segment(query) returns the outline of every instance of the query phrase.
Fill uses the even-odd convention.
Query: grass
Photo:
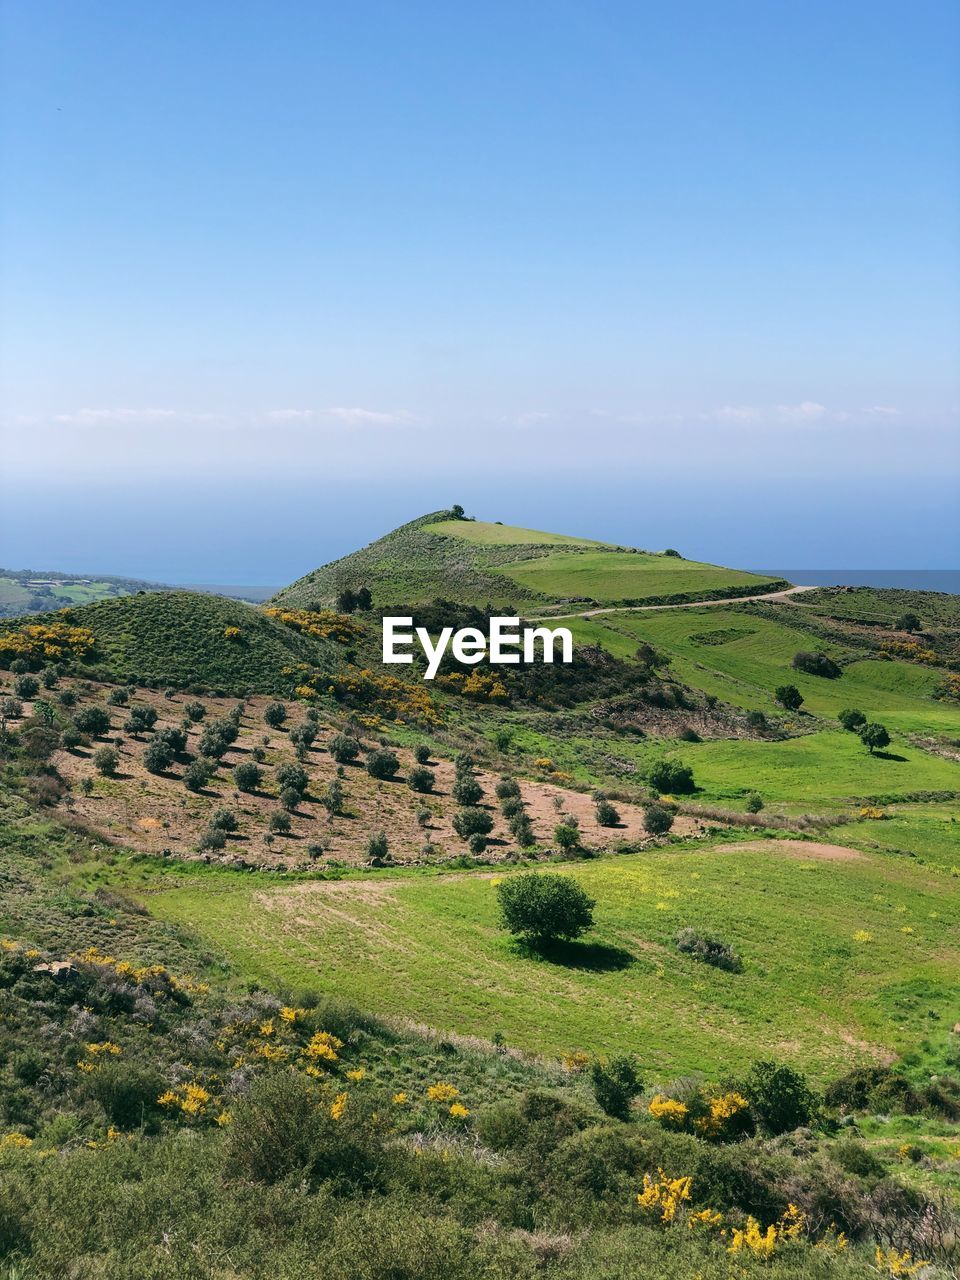
[[[498,928],[495,889],[489,876],[388,877],[330,883],[274,884],[227,873],[192,877],[148,895],[152,914],[195,932],[251,978],[262,982],[307,981],[382,1013],[408,1016],[440,1028],[489,1037],[500,1032],[510,1044],[554,1054],[579,1047],[598,1052],[637,1051],[646,1071],[664,1075],[735,1070],[764,1053],[786,1059],[821,1077],[849,1068],[850,1063],[913,1045],[930,1027],[929,1014],[949,1024],[958,1014],[955,977],[960,957],[960,886],[952,876],[879,854],[835,863],[765,852],[719,853],[700,844],[564,867],[597,901],[595,930],[587,943],[570,945],[559,963],[522,955]],[[672,941],[677,929],[688,924],[719,935],[744,956],[743,974],[719,973],[677,953]],[[858,929],[870,933],[870,942],[854,941]]]
[[[551,533],[495,523],[480,521],[451,520],[431,523],[431,532],[463,541],[485,545],[522,545],[529,544],[541,546],[568,544],[596,548],[610,545],[591,539],[584,539],[573,536]]]
[[[94,601],[132,594],[139,590],[155,590],[157,585],[139,580],[114,577],[87,580],[72,575],[46,571],[0,569],[0,618],[42,612],[56,606],[81,605]]]
[[[763,590],[772,580],[749,573],[663,555],[633,551],[598,550],[578,553],[559,552],[536,559],[503,566],[498,571],[528,590],[555,598],[585,599],[603,604],[631,603],[649,599],[662,601],[670,597],[705,597],[742,588],[745,593],[755,589]]]
[[[780,605],[783,621],[770,621],[751,612],[750,607],[668,610],[639,614],[619,614],[612,618],[582,619],[570,623],[576,643],[601,644],[617,657],[629,657],[641,642],[648,642],[670,657],[670,671],[685,683],[743,708],[778,712],[773,696],[776,687],[787,683],[796,685],[804,697],[803,711],[832,720],[845,707],[859,707],[872,719],[881,719],[888,727],[905,733],[924,732],[960,734],[960,706],[931,697],[946,674],[940,669],[902,662],[863,658],[845,665],[841,678],[830,680],[793,670],[791,663],[795,652],[819,648],[836,658],[855,657],[861,651],[813,641],[809,634],[790,626],[791,611],[798,606]]]

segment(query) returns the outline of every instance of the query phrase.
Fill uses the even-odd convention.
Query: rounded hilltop
[[[739,570],[688,560],[673,551],[651,552],[592,539],[470,519],[457,507],[421,515],[361,549],[316,569],[277,593],[273,603],[299,608],[331,608],[344,592],[368,591],[376,610],[411,607],[439,599],[503,610],[544,609],[573,602],[600,605],[624,605],[718,598],[748,591],[772,590],[788,584]]]

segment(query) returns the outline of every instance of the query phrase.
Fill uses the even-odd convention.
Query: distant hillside
[[[341,590],[369,588],[375,609],[415,606],[440,597],[457,602],[533,611],[574,602],[599,605],[673,602],[772,589],[785,583],[759,575],[686,560],[674,552],[653,553],[582,538],[460,518],[452,511],[437,511],[403,525],[363,549],[321,567],[279,592],[274,600],[285,605],[308,608],[331,608]]]
[[[304,676],[303,667],[333,671],[341,662],[333,644],[297,633],[256,608],[237,601],[185,591],[160,591],[94,603],[74,610],[71,623],[91,629],[96,646],[86,659],[88,665],[109,678],[139,684],[182,688],[194,686],[240,695],[247,690],[266,693],[289,692]],[[51,620],[55,615],[40,616],[30,622]]]
[[[101,574],[85,576],[56,571],[27,569],[19,570],[0,568],[0,617],[9,617],[32,613],[41,613],[65,606],[86,604],[94,601],[131,595],[141,591],[163,590],[162,585],[143,580]]]

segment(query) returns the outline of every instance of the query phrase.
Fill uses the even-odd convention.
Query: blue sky
[[[788,4],[773,0],[648,3],[215,3],[144,5],[6,0],[3,11],[2,386],[4,485],[0,563],[120,572],[187,581],[282,582],[423,511],[459,501],[480,515],[748,565],[953,567],[960,564],[959,328],[958,7],[928,0]]]

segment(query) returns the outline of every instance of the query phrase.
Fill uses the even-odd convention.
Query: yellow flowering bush
[[[343,1042],[337,1037],[326,1031],[316,1031],[302,1051],[303,1056],[313,1064],[317,1062],[325,1062],[334,1063],[339,1060],[339,1051],[343,1046]]]
[[[684,1128],[689,1114],[689,1109],[685,1103],[657,1094],[648,1105],[648,1110],[651,1115],[667,1127],[677,1129]]]
[[[929,1264],[927,1260],[914,1259],[909,1251],[899,1251],[894,1248],[884,1249],[878,1246],[875,1252],[875,1259],[877,1270],[883,1274],[892,1277],[912,1277]]]
[[[5,1135],[0,1140],[0,1147],[8,1149],[27,1149],[33,1146],[33,1139],[24,1134],[17,1132],[12,1132]]]
[[[694,1126],[702,1136],[709,1138],[718,1138],[735,1136],[742,1131],[744,1122],[748,1119],[749,1104],[746,1098],[735,1090],[708,1097],[708,1110],[706,1114],[697,1118]]]
[[[212,1094],[199,1083],[191,1082],[166,1091],[157,1098],[158,1104],[173,1110],[179,1110],[185,1116],[192,1119],[205,1116],[215,1103]]]
[[[460,1103],[456,1102],[450,1106],[449,1111],[450,1116],[456,1119],[464,1119],[470,1115],[470,1110]]]
[[[347,1071],[345,1074],[348,1079],[354,1082],[361,1082],[365,1077],[365,1069],[362,1067],[358,1067]]]
[[[459,1090],[454,1085],[444,1082],[439,1082],[427,1088],[426,1095],[430,1101],[442,1103],[447,1102],[451,1102],[459,1096]]]
[[[778,1223],[769,1225],[764,1232],[755,1218],[748,1216],[745,1228],[732,1229],[728,1252],[734,1254],[745,1252],[761,1258],[766,1258],[772,1255],[778,1246],[786,1242],[799,1239],[806,1227],[806,1216],[791,1202]]]
[[[0,658],[22,658],[30,662],[57,661],[71,656],[82,657],[94,646],[94,634],[88,627],[71,625],[66,621],[49,623],[38,623],[23,625],[14,630],[0,631]]]
[[[643,1190],[636,1195],[637,1204],[643,1210],[659,1213],[661,1223],[669,1223],[673,1221],[679,1209],[690,1200],[692,1180],[690,1176],[674,1178],[668,1175],[660,1167],[655,1180],[648,1174],[643,1175]]]
[[[333,1120],[338,1121],[342,1119],[346,1110],[348,1095],[344,1092],[337,1094],[333,1102],[330,1107],[330,1115]]]

